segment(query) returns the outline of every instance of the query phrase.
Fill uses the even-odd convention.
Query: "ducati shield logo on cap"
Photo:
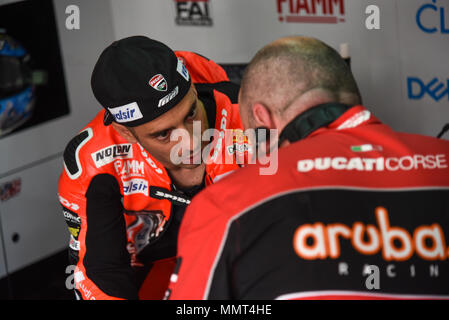
[[[159,91],[167,91],[167,83],[165,79],[161,74],[157,74],[150,79],[149,84],[155,89]]]

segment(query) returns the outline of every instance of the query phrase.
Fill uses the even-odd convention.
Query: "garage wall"
[[[445,57],[449,51],[449,2],[444,0],[345,0],[319,1],[313,0],[301,1],[279,0],[228,0],[188,1],[162,0],[131,0],[127,1],[111,0],[114,29],[117,38],[141,34],[163,41],[174,49],[196,51],[220,63],[246,63],[265,44],[281,36],[300,34],[319,38],[338,50],[343,42],[348,44],[354,74],[359,84],[364,100],[364,104],[382,120],[397,130],[435,136],[449,119],[449,64],[445,63]],[[368,30],[364,24],[368,16],[365,11],[368,6],[376,4],[380,10],[380,29]],[[175,20],[178,16],[188,20],[200,20],[201,16],[210,18],[212,26],[178,25]],[[418,96],[433,79],[437,79],[428,91],[442,96],[438,100],[426,91],[420,98],[410,98],[407,84],[410,77],[420,79],[413,82],[412,96]],[[287,22],[302,16],[310,20],[336,19],[338,23],[328,23],[323,20],[315,22]],[[324,1],[328,6],[324,15],[321,5]],[[298,13],[296,3],[304,4]],[[312,6],[315,2],[316,13],[312,14]],[[330,15],[330,2],[334,10]]]
[[[5,240],[6,255],[9,274],[68,247],[69,234],[65,225],[57,195],[57,182],[62,169],[62,153],[67,142],[101,109],[90,90],[90,77],[93,66],[102,50],[114,39],[109,0],[84,0],[74,1],[59,0],[54,2],[54,7],[57,25],[70,110],[68,115],[41,124],[0,139],[0,185],[13,181],[20,180],[20,192],[6,201],[0,202],[0,215],[3,227],[1,231]],[[81,8],[81,28],[77,30],[69,30],[65,28],[66,6],[75,4]],[[6,270],[0,245],[0,278],[6,274]],[[57,105],[49,105],[48,108],[57,108]]]

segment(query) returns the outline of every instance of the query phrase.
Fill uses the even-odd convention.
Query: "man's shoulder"
[[[177,56],[184,64],[187,68],[192,79],[195,84],[200,83],[214,83],[225,82],[230,81],[224,69],[212,60],[205,57],[197,53],[192,52],[188,51],[176,51],[175,53]]]
[[[71,180],[75,180],[81,177],[85,179],[89,177],[103,172],[106,165],[112,162],[117,155],[123,156],[132,157],[132,145],[118,135],[118,133],[110,126],[105,126],[103,123],[104,112],[99,112],[96,117],[68,142],[63,153],[64,167],[64,171]]]
[[[419,149],[433,150],[435,151],[440,150],[449,151],[449,140],[441,139],[435,137],[419,134],[408,133],[402,132],[397,132],[397,135],[401,137],[405,141],[410,144],[414,148]]]
[[[449,142],[431,137],[394,132],[386,127],[377,127],[375,134],[366,137],[358,133],[346,133],[330,131],[299,141],[279,150],[277,155],[267,159],[266,164],[248,165],[244,168],[238,169],[215,184],[208,187],[195,200],[200,206],[209,202],[211,209],[232,215],[290,190],[306,190],[332,186],[372,188],[381,187],[405,187],[414,182],[426,185],[442,184],[434,175],[427,175],[432,170],[439,170],[440,174],[448,176],[449,158]]]

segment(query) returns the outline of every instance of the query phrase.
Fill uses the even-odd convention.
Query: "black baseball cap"
[[[106,110],[104,124],[109,125],[114,121],[129,127],[134,127],[152,120],[163,114],[178,104],[190,89],[191,79],[188,70],[182,62],[169,47],[162,43],[144,36],[132,36],[114,42],[102,52],[94,68],[91,79],[91,86],[95,97]]]

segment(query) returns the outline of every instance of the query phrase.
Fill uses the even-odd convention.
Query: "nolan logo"
[[[148,181],[143,179],[131,179],[133,180],[125,181],[123,183],[123,189],[124,195],[129,195],[139,193],[143,194],[147,196],[149,195],[148,188]]]
[[[129,122],[143,118],[143,116],[136,102],[134,102],[123,106],[112,108],[108,108],[108,109],[118,123],[124,123]]]
[[[103,149],[91,154],[93,160],[97,168],[99,168],[103,166],[113,162],[115,159],[119,158],[123,159],[124,158],[132,158],[133,154],[132,149],[132,144],[121,144],[119,145],[115,145],[109,146]]]
[[[167,91],[167,83],[165,79],[161,74],[157,74],[150,79],[149,84],[155,89],[159,91]]]

